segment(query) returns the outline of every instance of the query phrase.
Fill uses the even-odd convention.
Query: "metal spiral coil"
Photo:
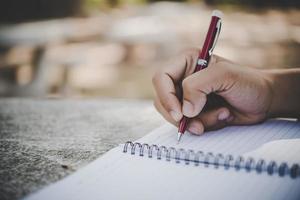
[[[233,155],[215,154],[211,152],[203,153],[205,152],[199,151],[195,152],[194,150],[177,149],[173,147],[159,146],[155,145],[143,144],[136,142],[134,143],[129,141],[124,144],[123,150],[124,154],[130,152],[131,156],[137,154],[140,156],[148,155],[148,158],[152,158],[155,157],[159,160],[164,159],[169,162],[173,160],[177,163],[184,162],[186,165],[193,164],[197,167],[200,163],[206,167],[213,166],[216,168],[223,167],[226,169],[233,168],[237,171],[244,169],[247,172],[255,171],[259,174],[264,172],[270,175],[276,174],[282,177],[288,175],[292,178],[296,178],[300,176],[300,168],[299,164],[294,164],[291,166],[284,162],[280,163],[276,163],[275,161],[271,161],[267,163],[264,159],[260,159],[256,161],[251,157],[247,158],[241,156],[235,157]]]

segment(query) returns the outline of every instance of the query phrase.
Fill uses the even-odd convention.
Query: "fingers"
[[[185,79],[182,85],[183,89],[183,102],[182,111],[183,115],[184,115],[190,118],[197,116],[200,113],[204,106],[207,100],[206,96],[207,94],[201,90],[196,89],[198,88],[193,88],[193,84],[185,80],[188,80],[186,79]]]
[[[211,130],[219,129],[224,127],[230,124],[234,120],[234,116],[233,115],[228,108],[224,107],[215,109],[202,113],[196,118],[191,119],[188,126],[188,130],[192,133],[194,134],[201,135],[204,131]]]
[[[168,115],[172,117],[174,121],[178,122],[183,117],[182,113],[181,104],[177,96],[176,91],[176,85],[180,83],[183,78],[185,77],[186,73],[192,73],[193,68],[196,61],[198,51],[192,51],[189,53],[179,57],[172,61],[167,67],[162,70],[157,72],[153,77],[152,81],[159,101],[159,104]]]
[[[184,115],[191,118],[198,116],[197,119],[192,119],[190,122],[189,128],[191,132],[201,134],[203,131],[225,126],[228,122],[226,117],[228,117],[229,110],[222,105],[224,110],[216,109],[199,114],[203,109],[207,101],[207,95],[213,92],[222,96],[223,94],[218,93],[227,88],[230,82],[226,79],[230,79],[226,70],[222,69],[224,67],[219,65],[223,65],[227,63],[225,59],[217,56],[212,57],[208,68],[200,71],[202,72],[193,73],[196,65],[199,50],[194,49],[175,59],[165,68],[159,71],[154,75],[152,80],[157,96],[155,102],[155,106],[157,109],[163,116],[166,120],[177,126],[179,121]],[[178,91],[175,90],[182,86],[183,98],[182,106],[179,97]]]
[[[167,112],[160,102],[160,101],[157,97],[154,102],[154,105],[158,112],[169,122],[176,126],[178,125],[178,122],[174,120],[172,116],[171,116],[169,112]]]
[[[232,80],[229,70],[224,70],[220,63],[221,62],[216,61],[207,68],[191,75],[184,79],[182,83],[183,93],[183,104],[182,111],[183,115],[191,118],[197,116],[202,110],[207,100],[207,95],[213,92],[217,94],[227,89],[231,86]]]
[[[204,133],[204,131],[214,130],[222,128],[230,124],[235,124],[234,119],[235,119],[234,114],[230,112],[228,108],[224,107],[220,108],[218,108],[201,113],[198,117],[189,120],[188,128],[187,128],[189,132],[194,133],[192,134],[200,135]],[[178,126],[178,122],[174,120],[161,104],[158,98],[156,98],[154,102],[154,106],[163,117],[169,122],[176,126]]]
[[[156,75],[154,79],[153,80],[154,87],[156,91],[157,95],[157,104],[162,107],[164,111],[168,113],[175,121],[179,121],[182,118],[181,105],[176,95],[176,90],[174,84],[172,80],[167,74],[163,73],[162,74]]]

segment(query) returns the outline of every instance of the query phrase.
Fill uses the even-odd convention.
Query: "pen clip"
[[[216,25],[216,29],[217,29],[216,33],[216,37],[215,38],[212,46],[210,50],[209,51],[209,56],[211,56],[215,47],[220,34],[221,28],[221,23],[222,25],[221,19],[219,19]]]

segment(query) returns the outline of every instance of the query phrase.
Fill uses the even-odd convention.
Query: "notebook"
[[[165,125],[153,131],[139,140],[119,145],[77,172],[60,181],[26,197],[27,200],[48,199],[131,199],[234,199],[300,199],[300,172],[299,168],[300,158],[300,123],[286,120],[271,120],[261,124],[249,126],[240,126],[228,127],[220,130],[208,132],[201,136],[196,136],[186,133],[178,145],[176,138],[177,129],[170,125]]]

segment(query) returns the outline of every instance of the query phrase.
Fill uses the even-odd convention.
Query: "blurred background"
[[[191,47],[201,47],[210,21],[210,14],[213,9],[219,9],[224,12],[223,25],[219,41],[215,53],[246,66],[261,68],[285,68],[300,67],[300,0],[279,0],[271,1],[249,0],[186,0],[168,1],[146,0],[0,0],[0,96],[37,97],[104,97],[141,98],[145,99],[152,98],[154,94],[151,83],[151,78],[154,71],[164,66],[165,62],[184,49]]]

